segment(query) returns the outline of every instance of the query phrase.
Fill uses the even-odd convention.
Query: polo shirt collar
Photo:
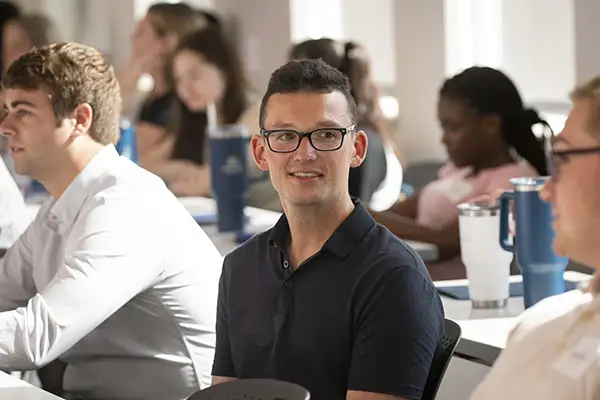
[[[353,198],[352,200],[355,207],[349,216],[345,219],[324,244],[323,249],[327,250],[343,259],[347,257],[356,247],[376,223],[370,214],[360,200]],[[280,218],[271,231],[269,238],[269,244],[285,252],[289,241],[290,231],[288,221],[284,213]]]
[[[107,145],[92,159],[76,177],[61,196],[54,201],[46,216],[48,224],[60,233],[64,233],[69,231],[88,197],[92,194],[94,185],[97,181],[106,171],[111,164],[118,160],[120,156],[113,145]]]

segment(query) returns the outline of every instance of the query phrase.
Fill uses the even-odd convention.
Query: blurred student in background
[[[525,108],[515,85],[503,72],[487,67],[472,67],[445,81],[440,91],[438,106],[438,116],[443,132],[442,141],[448,151],[449,161],[439,172],[439,177],[407,200],[398,203],[385,212],[374,213],[375,219],[386,226],[400,238],[431,243],[439,248],[439,261],[427,264],[433,280],[464,278],[465,272],[460,257],[460,248],[457,204],[476,197],[512,187],[508,179],[515,177],[543,175],[547,173],[543,146],[532,130],[532,125],[545,124],[533,109]]]
[[[120,71],[118,75],[124,102],[124,109],[123,114],[136,122],[137,141],[138,151],[141,156],[160,140],[164,136],[171,114],[174,95],[174,88],[168,68],[171,56],[183,37],[206,24],[206,18],[189,5],[185,3],[156,3],[149,8],[145,16],[138,24],[132,37],[132,58],[126,66]],[[138,91],[138,82],[143,73],[152,76],[153,86],[149,93]]]
[[[0,43],[4,43],[3,37],[4,31],[3,29],[6,22],[20,15],[20,9],[11,1],[0,1]],[[0,65],[4,65],[4,62],[2,60],[2,52],[0,52]],[[0,73],[0,78],[3,71],[3,69]]]
[[[371,63],[366,50],[362,45],[351,41],[345,43],[328,38],[308,40],[295,45],[291,50],[289,59],[320,59],[347,75],[350,81],[353,96],[356,102],[358,110],[358,128],[366,132],[368,138],[369,148],[365,159],[361,166],[350,169],[349,185],[350,195],[361,199],[365,204],[369,204],[370,199],[386,176],[386,159],[385,150],[386,146],[396,152],[395,146],[392,137],[386,129],[384,118],[379,103],[379,92],[371,72]]]
[[[11,63],[23,54],[35,47],[42,47],[54,43],[60,42],[62,39],[57,27],[49,17],[43,14],[22,14],[6,21],[2,29],[2,73],[6,72]],[[0,138],[0,153],[6,165],[21,191],[25,192],[29,186],[31,179],[26,176],[18,174],[14,169],[14,161],[9,153],[5,150],[5,142],[4,138]],[[3,90],[0,94],[0,101],[3,102],[4,95]]]
[[[164,179],[174,194],[184,196],[210,196],[211,192],[208,144],[207,139],[207,117],[206,108],[214,103],[219,124],[238,124],[245,125],[251,134],[258,133],[258,112],[249,100],[250,89],[246,79],[242,63],[236,47],[223,28],[219,26],[211,26],[195,32],[183,40],[174,55],[172,68],[177,96],[173,119],[168,133],[154,149],[142,158],[141,164]],[[248,200],[249,204],[269,209],[271,201],[278,204],[276,192],[270,184],[267,175],[258,170],[249,157],[250,178],[254,178],[255,186],[251,187]]]
[[[2,43],[2,47],[3,73],[7,70],[10,64],[20,56],[34,47],[42,47],[49,44],[60,42],[62,38],[56,26],[50,18],[43,14],[25,14],[7,21],[3,28]]]

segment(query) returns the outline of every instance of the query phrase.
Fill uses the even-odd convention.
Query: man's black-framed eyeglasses
[[[320,128],[307,132],[300,132],[292,129],[270,130],[260,129],[261,135],[265,137],[270,150],[276,153],[291,153],[298,149],[303,138],[307,137],[312,147],[319,151],[335,151],[342,147],[345,135],[354,131],[356,126],[354,124],[346,128],[333,127],[331,128]]]
[[[574,148],[558,150],[553,149],[553,144],[552,137],[547,137],[545,141],[545,152],[548,171],[551,177],[557,177],[558,173],[558,165],[568,162],[571,157],[573,157],[594,154],[600,154],[600,146],[580,148]]]

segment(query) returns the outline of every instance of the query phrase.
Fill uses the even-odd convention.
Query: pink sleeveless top
[[[525,163],[516,163],[504,165],[499,167],[482,171],[478,175],[471,176],[471,168],[458,169],[450,163],[442,167],[438,173],[438,179],[428,184],[420,193],[418,206],[417,221],[420,225],[433,229],[441,229],[456,220],[459,215],[457,205],[483,195],[490,194],[495,194],[500,191],[513,189],[508,179],[516,177],[529,176],[538,176],[537,172],[532,167]],[[453,279],[465,278],[465,271],[459,256],[450,260],[428,263],[428,268],[434,280]]]

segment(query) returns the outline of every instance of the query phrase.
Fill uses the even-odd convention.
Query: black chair
[[[422,400],[434,400],[444,375],[461,337],[461,329],[459,325],[453,321],[445,318],[445,331],[443,337],[434,354],[427,381],[423,393]]]
[[[268,379],[240,379],[224,383],[215,385],[200,391],[188,398],[188,400],[310,400],[310,395],[309,391],[299,385],[293,383]]]
[[[437,179],[439,170],[444,164],[443,162],[431,161],[422,161],[424,162],[419,162],[408,164],[404,170],[403,177],[403,182],[411,185],[414,189],[416,191],[421,189],[431,182]]]

